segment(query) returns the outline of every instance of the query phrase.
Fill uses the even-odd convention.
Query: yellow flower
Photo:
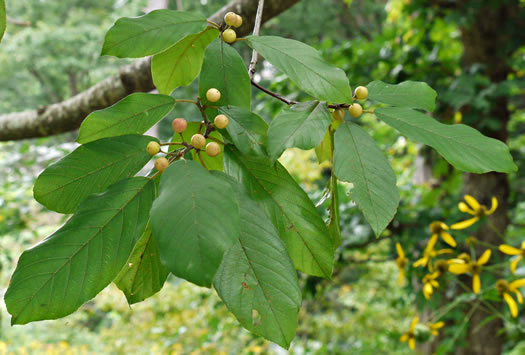
[[[430,331],[433,336],[438,336],[439,334],[439,329],[441,329],[445,324],[445,322],[441,321],[440,322],[432,323],[427,323],[428,326]]]
[[[431,237],[423,253],[423,257],[417,260],[412,267],[427,266],[428,263],[428,268],[431,273],[433,270],[432,259],[439,255],[448,253],[452,253],[453,251],[452,249],[448,249],[434,250],[438,238],[437,234]]]
[[[432,239],[436,239],[437,240],[439,234],[443,240],[444,241],[452,247],[455,247],[457,244],[455,240],[447,231],[449,230],[449,226],[442,222],[438,221],[435,221],[430,224],[430,231],[432,235]]]
[[[498,280],[496,284],[497,289],[499,294],[502,295],[508,306],[513,317],[517,317],[518,313],[518,306],[512,297],[510,293],[514,292],[519,303],[523,303],[523,298],[520,291],[518,289],[525,286],[525,278],[523,279],[515,280],[509,284],[506,280]]]
[[[407,259],[400,243],[398,241],[396,244],[396,249],[398,254],[398,258],[396,259],[396,263],[400,271],[398,280],[398,284],[401,285],[403,284],[405,276],[405,267],[408,262],[408,259]]]
[[[404,342],[408,341],[408,342],[410,349],[414,350],[415,349],[416,341],[416,337],[415,333],[416,327],[419,321],[419,317],[414,317],[411,322],[409,331],[406,332],[401,336],[400,341]]]
[[[439,283],[435,280],[440,276],[440,272],[433,272],[435,273],[425,275],[423,279],[423,285],[424,283],[423,289],[423,293],[426,299],[430,299],[430,298],[433,293],[433,289],[439,287]]]
[[[449,262],[446,260],[437,260],[434,265],[436,272],[438,272],[440,276],[446,273],[449,269]]]
[[[465,195],[464,198],[467,203],[462,201],[458,205],[459,210],[464,213],[467,213],[473,216],[473,217],[467,220],[463,221],[454,224],[449,228],[459,230],[467,228],[471,226],[478,221],[480,217],[487,215],[491,215],[497,209],[498,205],[498,201],[496,197],[492,197],[492,204],[489,210],[486,205],[481,205],[475,198],[469,195]]]
[[[523,258],[525,258],[525,240],[521,245],[520,249],[507,245],[504,244],[499,246],[499,250],[504,253],[508,255],[517,255],[517,256],[513,261],[511,264],[511,272],[514,274],[517,267],[518,262]]]
[[[479,274],[481,273],[482,269],[482,265],[487,263],[491,256],[491,250],[487,249],[477,261],[473,261],[467,262],[461,259],[454,259],[449,267],[449,271],[455,274],[471,273],[473,277],[473,282],[472,287],[475,294],[479,293],[481,288],[481,282]]]

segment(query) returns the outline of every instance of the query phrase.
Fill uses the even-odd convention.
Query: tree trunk
[[[463,64],[464,72],[468,72],[473,65],[481,64],[484,69],[483,73],[494,83],[503,82],[511,71],[506,62],[513,51],[508,44],[513,35],[507,31],[518,25],[517,17],[519,4],[518,0],[497,2],[481,1],[476,8],[471,2],[469,9],[475,11],[472,22],[461,29],[462,39],[464,47]],[[500,236],[504,235],[509,221],[507,216],[508,208],[509,186],[507,175],[499,173],[475,174],[466,173],[464,177],[464,192],[473,196],[481,203],[487,206],[491,206],[491,199],[494,195],[499,201],[498,209],[474,235],[478,240],[495,245],[500,245],[503,241]],[[491,315],[479,309],[474,312],[470,321],[467,337],[467,348],[457,352],[462,355],[494,355],[501,354],[504,341],[504,334],[499,334],[503,327],[503,321],[499,318],[493,320],[480,328],[479,326],[484,319]],[[490,113],[485,117],[479,112],[479,122],[490,119],[499,121],[497,127],[492,129],[483,128],[482,133],[505,142],[508,135],[507,126],[510,116],[508,109],[508,100],[505,96],[491,102]],[[486,247],[477,245],[476,253],[479,257]],[[503,307],[502,303],[495,303],[491,305],[500,311]],[[492,264],[497,262],[498,256],[495,252],[491,259]],[[498,232],[494,231],[489,224],[493,225]]]

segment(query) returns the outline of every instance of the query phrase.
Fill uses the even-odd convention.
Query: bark
[[[463,66],[466,70],[476,64],[482,64],[485,68],[484,73],[495,83],[505,80],[511,71],[507,63],[508,58],[516,48],[512,48],[513,32],[516,28],[520,28],[519,4],[519,0],[496,2],[485,1],[477,8],[474,22],[461,29],[462,39],[464,45]],[[482,226],[474,235],[478,240],[495,245],[500,245],[503,241],[499,235],[504,235],[509,222],[507,215],[508,211],[509,186],[507,175],[499,173],[477,174],[468,174],[464,175],[464,192],[473,196],[481,203],[489,207],[492,196],[498,197],[499,206],[495,213],[489,217],[489,222]],[[480,328],[481,322],[491,314],[479,309],[473,315],[469,323],[467,339],[467,348],[457,352],[463,355],[494,355],[501,354],[504,342],[504,334],[500,333],[503,328],[503,322],[499,317]],[[508,135],[507,126],[510,116],[508,109],[508,100],[505,96],[492,102],[490,113],[485,117],[480,116],[480,122],[486,119],[498,119],[498,128],[492,130],[484,129],[481,133],[505,141]],[[499,253],[493,253],[491,263],[498,262]],[[475,249],[478,256],[487,248],[480,246]],[[503,310],[503,303],[493,303],[493,307]],[[495,232],[488,224],[492,224],[499,232]]]
[[[0,115],[0,141],[15,140],[48,136],[73,130],[79,127],[85,117],[91,112],[108,107],[132,93],[137,92],[148,92],[154,89],[151,73],[151,58],[144,58],[121,68],[118,74],[104,80],[87,90],[65,101],[47,106],[43,106],[33,110]],[[258,0],[234,0],[209,18],[220,25],[226,12],[233,11],[243,16],[243,25],[236,30],[239,37],[249,34],[253,28]],[[262,21],[263,23],[285,11],[301,0],[266,0]]]

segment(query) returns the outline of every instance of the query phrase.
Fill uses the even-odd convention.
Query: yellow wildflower
[[[423,285],[424,283],[423,289],[423,293],[426,299],[430,299],[430,298],[433,293],[433,289],[439,287],[439,283],[435,280],[440,276],[440,272],[433,272],[435,273],[425,275],[423,279]]]
[[[454,259],[449,267],[449,271],[455,274],[471,273],[473,278],[473,282],[472,287],[475,294],[479,293],[481,288],[481,282],[479,274],[481,273],[482,269],[482,265],[486,264],[489,260],[491,255],[491,250],[487,249],[477,261],[473,261],[467,262],[461,259]]]
[[[439,277],[440,276],[446,273],[449,269],[449,262],[446,260],[442,260],[442,259],[436,261],[434,267],[435,265],[435,270],[439,273]]]
[[[399,285],[402,285],[404,281],[405,275],[405,267],[408,262],[408,259],[407,259],[400,243],[398,241],[396,244],[396,249],[398,254],[398,258],[396,259],[396,263],[400,271],[398,281]]]
[[[437,241],[438,236],[442,236],[440,237],[448,244],[452,247],[455,247],[457,244],[455,240],[447,231],[448,231],[450,227],[444,223],[439,221],[434,221],[429,226],[432,237],[431,239],[436,239]]]
[[[518,306],[512,297],[510,293],[514,292],[519,303],[523,303],[523,298],[520,291],[518,289],[525,286],[525,278],[523,279],[515,280],[509,284],[506,280],[498,280],[496,284],[497,289],[499,294],[502,295],[508,306],[513,317],[517,317],[518,313]]]
[[[404,342],[408,341],[408,342],[410,349],[414,350],[415,349],[416,341],[416,335],[415,333],[416,327],[419,321],[419,317],[414,317],[412,321],[411,322],[409,331],[406,332],[401,336],[400,341]]]
[[[520,249],[507,245],[504,244],[499,246],[499,250],[504,253],[508,255],[517,255],[517,257],[512,261],[511,266],[511,272],[514,274],[516,270],[518,262],[523,258],[525,258],[525,240],[521,245]]]
[[[445,324],[445,322],[441,321],[440,322],[432,323],[427,323],[428,327],[430,331],[433,336],[438,336],[439,334],[439,329],[441,329]]]
[[[468,228],[478,221],[480,217],[492,214],[497,209],[498,205],[498,201],[496,197],[492,197],[492,204],[489,210],[486,205],[481,205],[475,198],[469,195],[465,195],[464,198],[467,203],[462,201],[458,205],[459,210],[464,213],[467,213],[473,216],[473,217],[467,220],[463,221],[454,224],[449,228],[457,230]]]
[[[437,242],[437,235],[433,235],[430,239],[423,253],[423,257],[417,260],[413,265],[413,267],[417,267],[421,266],[425,267],[428,263],[428,268],[431,273],[433,270],[432,259],[439,255],[448,253],[452,253],[453,251],[452,249],[448,249],[434,250],[434,248]]]

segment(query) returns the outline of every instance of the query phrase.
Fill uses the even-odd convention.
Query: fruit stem
[[[216,23],[210,20],[207,20],[208,24],[212,25],[211,26],[216,28],[216,29],[220,30],[220,25],[219,25]]]
[[[200,150],[198,150],[196,149],[197,154],[204,168],[208,169],[202,157],[201,158],[201,154]]]
[[[182,103],[190,103],[198,105],[198,102],[194,100],[188,99],[177,99],[174,101]]]
[[[176,145],[182,145],[186,146],[189,145],[185,142],[167,142],[166,143],[162,143],[159,145],[163,146]]]
[[[208,136],[207,139],[211,140],[218,143],[218,144],[225,145],[224,142],[223,142],[216,138],[211,136]]]

